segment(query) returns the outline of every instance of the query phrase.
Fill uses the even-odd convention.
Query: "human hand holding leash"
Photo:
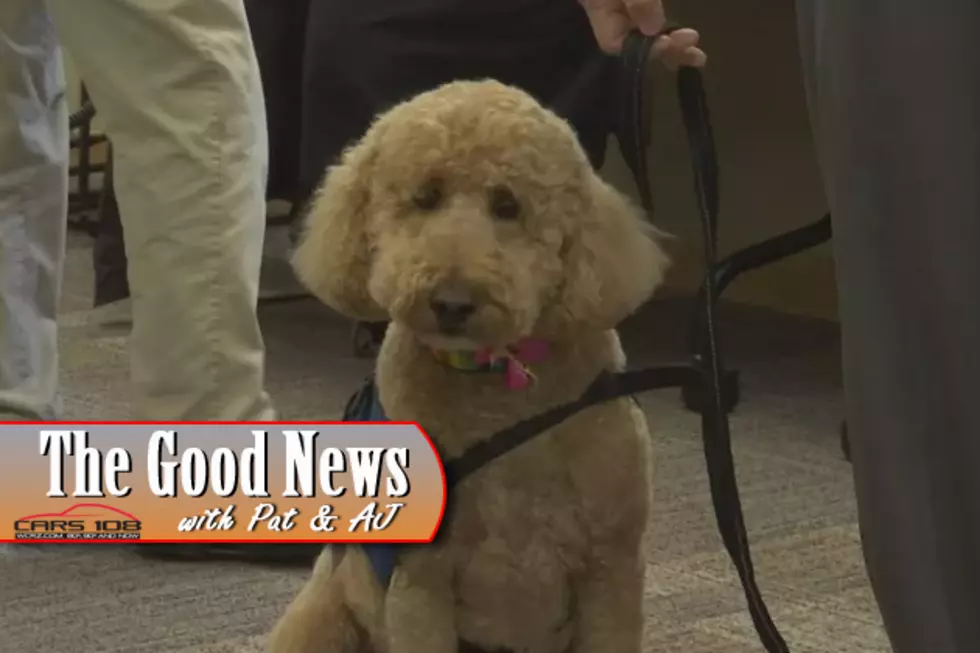
[[[613,55],[619,53],[627,35],[633,28],[651,37],[662,30],[666,22],[662,0],[578,0],[587,13],[599,46],[605,51]],[[704,67],[707,56],[698,46],[700,35],[695,29],[685,28],[660,37],[654,44],[652,54],[670,70],[683,66]]]

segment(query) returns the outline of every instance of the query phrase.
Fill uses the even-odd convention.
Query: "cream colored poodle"
[[[420,422],[450,458],[519,420],[578,397],[601,370],[620,370],[626,362],[614,327],[649,298],[661,280],[667,261],[652,230],[630,202],[594,173],[570,126],[523,92],[493,81],[453,82],[397,106],[379,118],[364,137],[326,177],[293,262],[301,279],[322,301],[356,320],[392,320],[376,362],[380,398],[390,419]],[[626,398],[590,408],[466,478],[451,496],[453,509],[437,544],[404,547],[389,587],[381,587],[362,549],[349,546],[342,557],[328,549],[270,637],[273,653],[451,653],[474,650],[532,653],[633,653],[640,650],[644,567],[641,543],[647,519],[650,493],[648,439],[644,415]],[[521,356],[524,348],[537,351],[533,362]]]

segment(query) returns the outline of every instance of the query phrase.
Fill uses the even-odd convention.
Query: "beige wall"
[[[673,0],[669,6],[676,20],[699,28],[709,59],[706,83],[721,165],[720,254],[818,219],[826,210],[812,146],[799,63],[792,3],[748,0],[733,3],[710,0]],[[675,268],[669,280],[670,289],[684,291],[696,286],[699,281],[700,244],[685,136],[677,108],[676,95],[669,79],[659,76],[655,88],[654,144],[650,152],[658,225],[677,236]],[[837,319],[833,262],[828,244],[817,249],[745,276],[728,289],[728,298],[793,313],[829,319]],[[617,154],[606,167],[609,178],[628,190],[634,185]]]
[[[763,0],[741,0],[736,3],[711,0],[668,0],[675,19],[699,27],[710,59],[706,81],[721,164],[722,204],[720,236],[721,254],[817,219],[826,211],[809,133],[797,50],[792,3]],[[677,237],[671,246],[676,260],[667,291],[686,292],[700,282],[700,247],[686,142],[671,81],[661,74],[655,87],[653,142],[651,165],[658,225]],[[743,277],[728,290],[728,298],[782,311],[836,320],[836,293],[830,249],[827,245]],[[634,187],[617,152],[612,151],[605,173],[615,183],[631,193]],[[77,95],[77,82],[69,63],[71,93]]]

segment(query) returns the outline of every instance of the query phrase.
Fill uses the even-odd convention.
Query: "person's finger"
[[[676,70],[679,66],[704,67],[707,61],[707,56],[698,46],[683,46],[669,36],[664,36],[657,40],[651,50],[651,54],[670,70]]]
[[[621,6],[609,7],[608,3],[579,0],[585,9],[598,44],[602,50],[610,54],[618,54],[621,50],[623,41],[630,28],[630,17],[623,11]]]
[[[650,36],[654,35],[662,29],[666,21],[663,6],[661,0],[622,0],[625,7],[636,28],[644,34]]]
[[[707,62],[707,54],[698,48],[691,48],[685,52],[685,61],[684,65],[692,67],[703,68]]]
[[[700,68],[706,65],[707,58],[704,52],[696,48],[692,48],[688,50],[680,53],[670,53],[663,58],[662,62],[668,70],[675,71],[681,67],[693,67]]]
[[[681,52],[697,45],[700,39],[699,33],[692,29],[684,28],[658,38],[654,43],[651,50],[653,56],[658,57],[663,55],[667,52]]]
[[[668,69],[673,70],[681,66],[703,67],[706,63],[707,58],[705,54],[698,46],[700,35],[696,30],[684,28],[658,38],[652,47],[651,52],[652,56],[662,62]]]
[[[658,58],[662,57],[667,51],[671,49],[671,39],[669,35],[664,35],[655,40],[651,48],[651,53],[653,57]]]
[[[696,30],[689,28],[683,28],[672,32],[669,35],[671,49],[686,49],[697,45],[700,40],[700,35]]]

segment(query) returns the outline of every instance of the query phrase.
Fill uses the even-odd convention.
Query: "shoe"
[[[91,314],[91,318],[95,325],[102,328],[107,328],[132,327],[132,301],[129,297],[101,305],[93,309]]]
[[[149,559],[176,561],[237,561],[257,564],[296,567],[312,567],[324,546],[317,544],[207,544],[187,543],[185,544],[148,544],[134,545],[136,554]]]

